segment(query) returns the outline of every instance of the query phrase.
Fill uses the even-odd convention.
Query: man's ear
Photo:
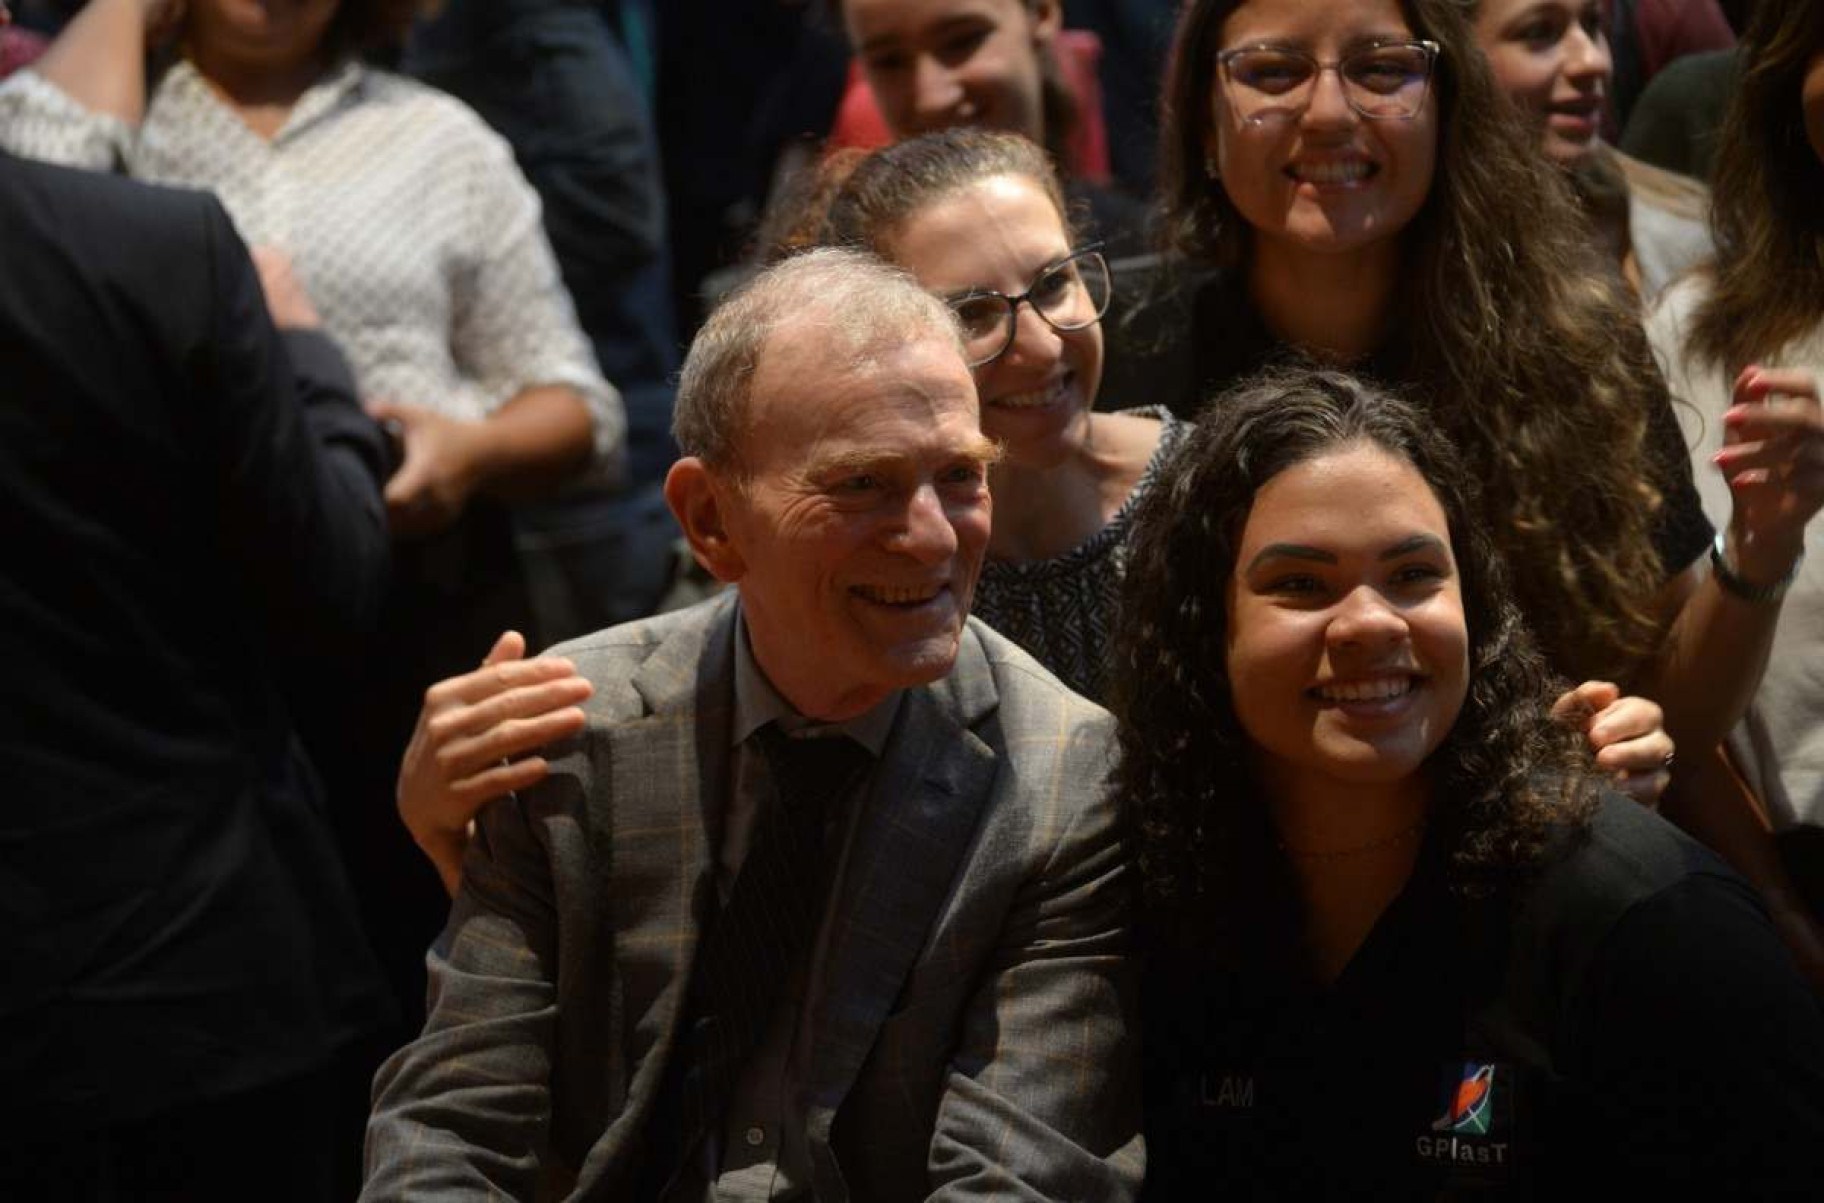
[[[664,491],[667,502],[700,565],[718,580],[728,583],[738,582],[746,571],[745,562],[728,529],[729,506],[738,502],[734,495],[735,487],[696,457],[683,457],[673,464],[665,480]]]

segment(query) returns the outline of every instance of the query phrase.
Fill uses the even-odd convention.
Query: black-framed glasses
[[[1374,43],[1358,47],[1334,61],[1321,61],[1301,50],[1271,45],[1244,46],[1224,51],[1216,55],[1231,107],[1244,123],[1255,125],[1299,116],[1310,104],[1322,71],[1335,69],[1347,104],[1362,117],[1374,120],[1407,120],[1417,115],[1424,104],[1440,47],[1435,41],[1413,40]]]
[[[961,327],[968,366],[977,368],[1000,357],[1014,341],[1019,304],[1026,302],[1043,321],[1062,334],[1093,326],[1108,309],[1112,290],[1109,270],[1101,252],[1101,242],[1077,250],[1041,271],[1026,291],[1014,297],[982,288],[946,300]]]

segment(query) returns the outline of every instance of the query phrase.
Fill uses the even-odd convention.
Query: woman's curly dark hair
[[[1390,324],[1399,383],[1452,436],[1484,485],[1482,515],[1509,558],[1522,608],[1555,665],[1574,666],[1576,675],[1627,679],[1659,644],[1661,628],[1653,603],[1662,580],[1684,565],[1661,566],[1650,538],[1664,483],[1645,449],[1648,416],[1667,399],[1632,296],[1592,245],[1564,176],[1547,165],[1516,107],[1500,92],[1473,35],[1462,0],[1399,0],[1413,35],[1440,43],[1432,84],[1438,115],[1437,163],[1430,196],[1401,237],[1402,275]],[[1189,0],[1179,25],[1166,87],[1160,163],[1167,241],[1189,259],[1246,274],[1254,233],[1205,162],[1216,132],[1214,109],[1223,24],[1240,0]]]
[[[1557,683],[1524,625],[1499,554],[1480,527],[1473,477],[1446,437],[1414,408],[1341,372],[1308,368],[1275,370],[1242,383],[1208,407],[1136,513],[1115,647],[1111,706],[1118,718],[1120,757],[1114,784],[1136,845],[1148,935],[1177,948],[1236,952],[1280,943],[1293,917],[1287,865],[1275,842],[1265,802],[1233,704],[1227,669],[1227,589],[1253,497],[1268,480],[1290,467],[1352,444],[1369,443],[1413,465],[1430,485],[1447,515],[1469,636],[1470,682],[1465,706],[1430,764],[1438,785],[1431,827],[1447,852],[1447,881],[1456,895],[1479,900],[1503,894],[1530,872],[1553,833],[1587,821],[1600,791],[1579,736],[1548,716]]]

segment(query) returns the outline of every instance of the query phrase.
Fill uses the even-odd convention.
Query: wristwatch
[[[1728,562],[1725,552],[1725,538],[1723,532],[1717,531],[1710,549],[1710,560],[1714,576],[1724,590],[1743,600],[1754,603],[1774,602],[1783,598],[1796,577],[1803,562],[1803,551],[1797,556],[1788,572],[1780,579],[1769,584],[1755,584],[1740,576]]]

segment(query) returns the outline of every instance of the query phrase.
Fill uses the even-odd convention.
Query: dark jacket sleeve
[[[212,410],[208,429],[218,445],[220,535],[273,617],[275,637],[306,646],[327,644],[369,630],[378,617],[389,563],[389,539],[380,487],[390,466],[385,435],[360,407],[352,375],[338,350],[322,333],[278,333],[272,324],[252,261],[219,204],[210,200],[204,226],[214,297],[210,341],[194,362],[193,394]]]

